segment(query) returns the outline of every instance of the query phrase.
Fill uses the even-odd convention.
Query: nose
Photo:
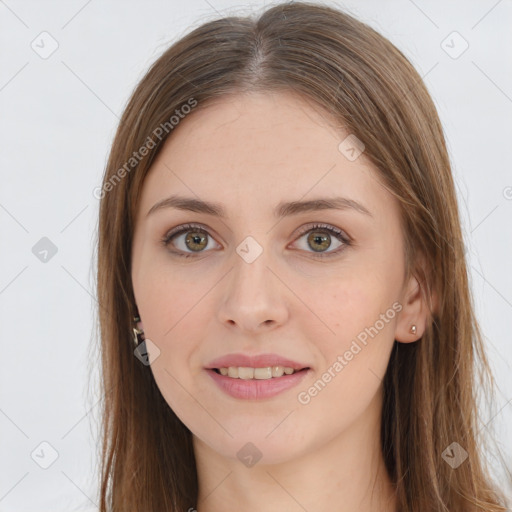
[[[265,250],[257,259],[249,263],[236,253],[234,257],[234,266],[224,280],[222,291],[223,295],[219,303],[218,317],[220,321],[232,329],[238,327],[241,331],[254,332],[275,328],[285,323],[289,314],[289,310],[287,302],[290,292],[279,275],[269,266],[270,262],[266,255]]]

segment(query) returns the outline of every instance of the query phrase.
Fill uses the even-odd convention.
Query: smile
[[[292,388],[297,385],[311,371],[310,367],[299,370],[295,370],[291,368],[275,366],[276,367],[251,368],[253,367],[232,367],[216,369],[206,369],[207,372],[221,391],[234,398],[241,399],[257,400],[271,398]]]

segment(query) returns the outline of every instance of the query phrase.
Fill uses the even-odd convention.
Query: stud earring
[[[412,334],[416,334],[417,330],[417,329],[416,325],[412,325],[410,329],[410,331]]]
[[[137,315],[133,317],[134,323],[135,321],[136,326],[133,330],[133,339],[135,347],[139,346],[138,345],[144,341],[144,332],[141,327],[141,322],[140,317]]]

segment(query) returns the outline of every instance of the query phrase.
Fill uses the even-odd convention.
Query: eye
[[[307,244],[313,248],[313,256],[316,258],[324,258],[334,256],[338,254],[347,246],[351,245],[351,238],[339,229],[327,224],[314,224],[304,227],[301,231],[297,240],[309,233],[307,240]],[[170,251],[178,256],[187,258],[203,252],[209,246],[209,242],[208,238],[213,239],[209,233],[202,226],[194,224],[185,224],[174,229],[167,233],[160,242],[167,248],[171,243],[176,247],[173,239],[178,239],[178,244],[181,242],[182,247],[177,247],[178,251]],[[330,248],[332,244],[332,237],[335,237],[340,244],[337,249],[326,252],[325,250]],[[179,239],[182,235],[187,235],[180,241]]]
[[[304,227],[301,231],[298,240],[307,234],[306,243],[312,248],[314,253],[313,256],[317,258],[324,258],[334,256],[338,254],[347,246],[351,245],[351,239],[344,232],[333,226],[325,224],[315,224]],[[334,250],[326,252],[325,249],[329,249],[332,244],[332,239],[333,235],[341,245]]]
[[[194,256],[194,253],[201,253],[208,245],[208,236],[213,240],[205,229],[198,225],[192,224],[185,224],[167,233],[161,241],[165,247],[168,247],[175,238],[178,238],[182,235],[186,235],[182,241],[182,247],[178,247],[179,251],[171,251],[178,256],[186,257]],[[187,253],[187,249],[192,252]]]

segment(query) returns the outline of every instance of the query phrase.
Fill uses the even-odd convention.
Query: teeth
[[[284,367],[280,366],[274,366],[272,369],[272,377],[281,377],[284,373]]]
[[[281,377],[283,374],[290,375],[297,371],[290,367],[276,366],[272,367],[253,368],[251,367],[238,367],[220,368],[219,370],[221,375],[233,378],[238,378],[246,380],[252,379],[261,380],[268,380],[266,379]]]
[[[254,368],[244,367],[238,367],[237,371],[238,375],[238,378],[243,379],[253,379],[254,377]]]
[[[266,367],[264,368],[255,368],[254,371],[254,378],[257,379],[263,380],[264,379],[268,379],[272,378],[272,368],[270,367]]]

